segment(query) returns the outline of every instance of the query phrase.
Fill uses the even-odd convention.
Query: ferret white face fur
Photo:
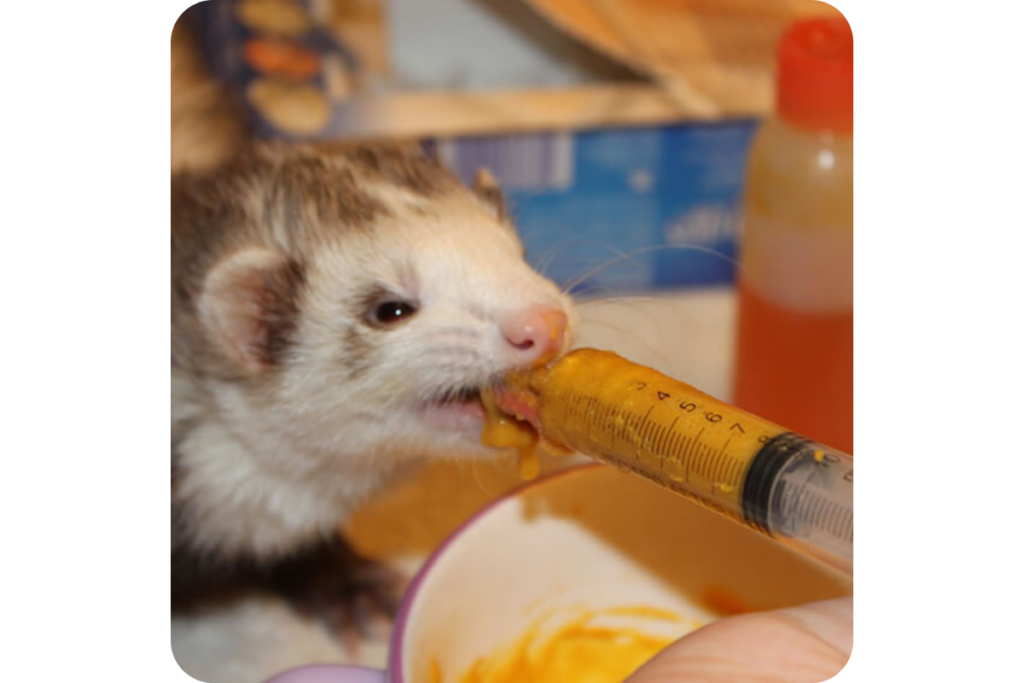
[[[478,444],[483,414],[472,393],[511,369],[532,364],[548,342],[566,347],[575,322],[569,298],[525,263],[516,234],[490,202],[417,153],[387,148],[327,151],[301,146],[263,145],[211,176],[176,179],[172,189],[172,418],[175,500],[183,509],[176,538],[216,557],[245,553],[267,559],[288,553],[295,545],[335,529],[351,509],[407,465],[424,457],[496,455]],[[555,321],[537,338],[521,338],[537,320]]]

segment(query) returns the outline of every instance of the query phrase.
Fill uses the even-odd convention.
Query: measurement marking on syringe
[[[657,445],[664,437],[663,426],[659,424],[655,423],[650,436],[650,446],[647,448],[651,455],[659,455],[660,461],[664,459],[663,452],[659,450]]]
[[[585,420],[588,414],[589,407],[593,399],[586,399],[584,396],[576,395],[573,401],[575,417]]]
[[[691,451],[693,455],[692,458],[692,471],[699,476],[704,477],[702,466],[702,462],[704,454],[704,450],[703,443],[695,439],[695,442]]]
[[[842,511],[842,524],[839,530],[841,534],[840,538],[849,539],[852,543],[853,533],[852,525],[853,519],[852,510],[847,509]]]
[[[826,501],[824,502],[819,524],[822,528],[834,533],[831,524],[836,510],[835,506],[830,504]]]
[[[852,538],[853,534],[853,515],[852,510],[847,510],[844,516],[844,525],[842,530],[843,532],[843,538]]]
[[[833,526],[833,530],[836,535],[841,538],[850,538],[852,541],[852,510],[848,508],[839,505],[834,502],[832,504],[836,512],[836,519]]]
[[[593,398],[586,398],[581,396],[579,402],[577,419],[581,420],[586,426],[586,434],[588,439],[592,439],[592,433],[594,429],[594,424],[591,419],[594,413],[593,406],[595,402]]]
[[[656,454],[662,454],[661,446],[666,436],[663,425],[655,421],[650,437],[650,444],[649,449]]]
[[[721,481],[719,477],[721,473],[720,471],[725,463],[722,457],[723,450],[725,445],[729,445],[727,440],[724,445],[718,449],[718,453],[712,456],[712,463],[711,478],[713,482],[717,482]]]
[[[721,477],[720,481],[725,481],[725,476],[729,469],[729,459],[725,454],[729,446],[732,442],[731,438],[722,445],[722,450],[718,452],[719,468],[715,473],[716,478]]]
[[[749,463],[733,460],[730,468],[729,475],[730,481],[740,481],[739,477],[744,471]]]
[[[806,491],[803,495],[793,506],[789,513],[794,522],[798,520],[809,526],[819,529],[836,538],[852,543],[852,510],[843,507],[817,491]]]
[[[600,404],[598,400],[594,398],[589,398],[585,404],[583,417],[586,421],[588,428],[588,434],[597,427],[600,427],[600,423],[597,420],[600,410]]]
[[[709,478],[713,485],[724,482],[722,478],[723,473],[723,469],[727,462],[723,457],[722,446],[715,450],[710,444],[708,447],[709,453],[708,468]]]
[[[603,430],[607,432],[610,431],[614,437],[614,418],[613,414],[616,408],[613,405],[599,401],[599,424],[603,425]]]
[[[674,428],[680,417],[676,416],[668,429],[668,439],[663,453],[672,455],[677,462],[679,454],[676,448],[681,445],[679,441],[679,434],[674,431]],[[662,461],[664,464],[664,455]]]
[[[708,479],[710,478],[709,467],[709,462],[710,450],[706,443],[699,442],[697,447],[698,451],[698,456],[695,462],[695,466],[694,468],[703,478]]]
[[[728,459],[725,456],[725,450],[728,446],[731,440],[732,439],[727,439],[719,450],[717,457],[715,459],[715,466],[712,475],[712,482],[725,482],[724,475],[729,463]]]
[[[621,411],[618,415],[616,420],[617,426],[615,433],[615,437],[628,443],[632,443],[632,434],[635,429],[637,422],[637,418],[636,414],[628,411]]]
[[[789,487],[782,489],[782,507],[788,512],[787,516],[793,518],[799,513],[810,515],[813,498],[807,488],[806,482],[798,485],[791,484]]]
[[[645,421],[640,436],[640,448],[655,453],[657,452],[654,446],[654,443],[660,434],[660,425],[655,421],[649,420],[650,409],[644,419]]]
[[[648,409],[641,421],[641,428],[639,434],[639,440],[637,444],[638,448],[648,448],[647,443],[652,430],[656,425],[654,421],[649,420],[650,413],[653,411],[654,405],[652,404]]]
[[[807,497],[811,500],[808,502],[805,498],[802,502],[807,506],[804,509],[807,521],[812,522],[816,521],[820,519],[821,509],[824,503],[823,499],[812,492],[808,492]]]
[[[638,449],[643,448],[644,442],[644,438],[651,425],[647,420],[650,410],[654,408],[652,404],[644,417],[638,419],[633,434],[633,446]]]
[[[725,476],[727,481],[734,482],[738,489],[739,485],[739,467],[740,463],[733,457],[727,458],[727,465],[724,476]]]
[[[624,416],[619,413],[613,421],[614,425],[611,431],[611,434],[614,440],[619,440],[626,441],[626,431],[629,425],[630,416],[627,414]]]
[[[817,494],[817,492],[812,492],[812,498],[815,504],[813,516],[810,518],[815,521],[820,525],[824,526],[828,510],[830,506],[830,502]]]
[[[853,512],[849,510],[840,510],[839,515],[839,519],[836,523],[836,531],[841,539],[845,539],[853,544]]]
[[[682,436],[680,444],[680,451],[679,460],[684,468],[684,477],[686,482],[689,483],[690,479],[691,464],[691,458],[687,455],[692,448],[693,440],[690,436]]]
[[[577,417],[581,416],[582,405],[585,398],[580,395],[574,393],[566,403],[566,417]]]
[[[655,439],[652,445],[653,452],[659,454],[663,464],[665,455],[665,447],[667,446],[671,433],[669,429],[667,429],[665,425],[659,423],[657,426]]]
[[[634,446],[637,445],[638,430],[643,423],[640,415],[632,412],[627,412],[626,417],[624,421],[623,436],[627,442]]]
[[[596,425],[601,424],[597,421],[598,413],[597,409],[599,405],[596,399],[592,398],[588,398],[586,404],[585,413],[582,417],[585,419],[587,427],[587,437],[592,443],[594,440],[593,431]]]
[[[689,442],[685,444],[683,459],[686,465],[686,478],[688,482],[690,478],[691,466],[695,448],[704,430],[703,426],[698,433],[693,437],[688,439],[683,438]]]
[[[846,537],[848,524],[847,524],[850,513],[849,509],[844,509],[843,507],[833,504],[835,512],[833,516],[834,519],[830,522],[829,527],[835,535],[841,538]]]
[[[669,439],[669,432],[665,431],[665,426],[659,423],[654,429],[653,440],[651,443],[651,451],[657,454],[663,454],[666,452],[661,449]]]
[[[832,504],[830,506],[831,510],[828,516],[827,527],[832,530],[834,534],[840,532],[842,521],[844,511],[839,506]]]
[[[838,536],[844,533],[845,529],[845,523],[846,511],[834,504],[832,506],[832,512],[829,516],[829,521],[827,527],[831,530],[833,534]]]
[[[678,465],[684,464],[683,452],[689,439],[681,434],[677,434],[678,438],[676,438],[673,448],[673,454],[674,462]],[[690,479],[690,475],[689,471],[684,469],[684,475],[688,484]]]
[[[716,450],[712,444],[706,444],[705,447],[706,451],[705,470],[708,479],[713,483],[717,481],[716,477],[719,461]]]
[[[660,465],[663,470],[666,456],[670,451],[676,436],[673,430],[680,416],[676,416],[666,431],[662,434],[662,438],[656,446],[657,452],[661,454]]]
[[[583,397],[579,395],[572,395],[565,404],[565,410],[563,416],[563,422],[567,421],[572,418],[582,417],[581,410],[581,406],[583,402]]]

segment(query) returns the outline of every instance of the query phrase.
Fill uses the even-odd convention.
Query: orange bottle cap
[[[802,128],[816,130],[830,130],[841,133],[851,132],[853,127],[853,35],[848,23],[842,18],[814,18],[795,22],[785,33],[780,43],[778,54],[777,93],[777,107],[779,115],[789,123]]]

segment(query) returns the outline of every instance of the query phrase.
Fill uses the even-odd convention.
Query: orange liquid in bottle
[[[762,124],[752,146],[748,163],[738,288],[737,345],[734,402],[740,407],[825,444],[852,454],[853,438],[853,44],[849,25],[843,18],[808,18],[791,25],[780,41],[776,74],[776,113]]]
[[[738,382],[734,399],[737,406],[828,445],[853,454],[853,312],[819,312],[794,309],[772,302],[760,295],[741,280],[739,287],[739,304],[744,314],[738,318],[737,374],[757,377],[757,382]]]

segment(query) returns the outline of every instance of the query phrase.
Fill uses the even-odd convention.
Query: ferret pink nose
[[[533,367],[541,365],[556,357],[562,350],[564,344],[567,324],[567,316],[562,310],[550,307],[530,309],[511,315],[501,323],[501,330],[509,344],[515,348],[522,363]]]

